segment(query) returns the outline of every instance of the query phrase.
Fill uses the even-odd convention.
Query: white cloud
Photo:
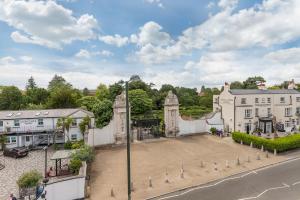
[[[145,0],[145,2],[152,4],[156,4],[158,7],[163,8],[164,8],[164,6],[162,2],[162,0]]]
[[[238,4],[238,0],[221,0],[218,2],[218,6],[225,9],[232,8],[233,8]]]
[[[177,38],[176,42],[170,45],[163,47],[157,45],[147,46],[143,46],[136,52],[137,60],[150,64],[165,63],[178,59],[182,56],[190,53],[194,50],[221,51],[227,51],[243,49],[248,49],[256,47],[268,47],[292,41],[300,37],[300,26],[297,26],[300,16],[300,1],[296,0],[288,0],[284,1],[274,0],[265,0],[262,4],[254,6],[248,9],[244,9],[234,12],[233,9],[223,9],[198,26],[191,27],[183,31],[182,35]],[[231,8],[235,6],[238,1],[232,0],[221,0],[218,5],[224,8]],[[144,57],[152,59],[143,59]],[[161,56],[164,55],[165,59]]]
[[[210,9],[214,7],[215,6],[215,2],[212,1],[207,4],[207,8]]]
[[[284,64],[299,64],[300,62],[300,48],[291,48],[287,49],[284,49],[269,53],[268,54],[264,56],[264,58],[274,62],[276,62]]]
[[[15,42],[36,44],[52,48],[62,49],[62,45],[71,43],[76,40],[85,41],[96,37],[95,30],[98,29],[98,24],[96,19],[91,15],[85,14],[75,18],[71,10],[67,9],[53,1],[27,1],[23,0],[19,1],[13,0],[2,0],[0,3],[0,20],[5,22],[10,26],[11,26],[18,30],[11,33],[11,37]]]
[[[171,37],[168,33],[160,31],[162,30],[162,27],[158,24],[152,21],[150,21],[146,23],[141,27],[140,28],[140,32],[136,35],[131,35],[131,42],[136,43],[140,46],[144,46],[148,44],[151,44],[157,46],[164,46],[169,45],[172,41]]]
[[[11,63],[15,61],[16,59],[10,56],[6,56],[1,58],[0,59],[0,63]]]
[[[75,57],[81,58],[85,58],[88,59],[92,57],[92,56],[96,56],[98,55],[108,57],[113,56],[113,53],[107,50],[106,50],[91,52],[85,49],[80,49],[80,51],[79,52],[75,54]]]
[[[114,45],[118,47],[121,47],[127,44],[129,40],[128,37],[121,37],[120,35],[116,34],[113,36],[109,35],[103,36],[99,36],[99,40],[107,44]]]
[[[25,62],[31,62],[32,61],[32,57],[28,56],[21,56],[20,59]]]

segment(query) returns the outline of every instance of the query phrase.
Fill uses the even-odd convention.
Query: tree
[[[83,92],[83,96],[88,96],[89,95],[89,91],[88,88],[84,87],[86,88],[84,88],[82,94]]]
[[[84,138],[84,134],[87,130],[87,129],[90,125],[91,120],[89,116],[87,116],[89,115],[85,116],[81,122],[79,123],[79,127],[80,131]]]
[[[119,83],[115,83],[111,85],[110,84],[108,89],[109,91],[109,98],[113,103],[115,100],[116,96],[121,94],[124,88],[123,89],[122,83],[118,82]]]
[[[93,112],[95,116],[95,123],[98,128],[101,128],[107,125],[110,121],[112,117],[113,113],[113,107],[112,109],[113,104],[110,100],[106,99],[102,100],[104,101],[100,101],[96,103],[95,103],[92,109]]]
[[[129,90],[133,90],[140,89],[146,91],[148,94],[148,96],[151,89],[151,87],[144,82],[138,75],[134,75],[132,76],[131,77],[128,85],[129,89]]]
[[[46,103],[49,96],[49,92],[46,89],[42,88],[34,87],[36,88],[28,88],[26,92],[26,103],[29,104],[36,104],[34,105],[44,104]]]
[[[99,84],[99,86],[97,88],[96,93],[96,97],[100,100],[102,101],[103,100],[108,98],[109,96],[109,91],[106,85],[104,84]]]
[[[247,78],[247,80],[243,82],[244,88],[245,89],[256,89],[258,88],[257,84],[261,82],[266,82],[264,78],[260,76],[254,76],[256,77],[251,77]]]
[[[26,90],[30,90],[31,89],[32,90],[36,88],[37,87],[35,81],[33,77],[31,76],[28,80],[27,84],[26,85]]]
[[[100,100],[93,96],[85,96],[83,97],[78,100],[77,99],[77,104],[85,109],[89,111],[92,111],[93,106],[97,103],[101,101]]]
[[[7,142],[7,138],[5,134],[1,134],[0,136],[0,140],[1,150],[4,151],[6,142]]]
[[[152,110],[152,99],[150,99],[145,91],[140,89],[135,89],[137,90],[133,90],[129,91],[129,99],[131,107],[131,113],[134,114],[144,114],[147,112]]]
[[[61,76],[59,76],[55,74],[55,75],[49,83],[48,88],[49,91],[51,91],[55,89],[56,88],[64,86],[72,87],[73,86],[69,83],[67,83],[65,79]]]
[[[81,98],[81,96],[80,91],[71,87],[67,85],[63,85],[58,87],[53,88],[48,99],[47,106],[49,108],[71,108],[78,107],[77,103],[77,99]]]
[[[23,96],[21,92],[17,87],[13,86],[5,86],[7,87],[3,87],[1,92],[0,93],[0,110],[17,110],[21,108],[23,103]]]
[[[72,117],[68,117],[64,119],[64,125],[66,132],[67,130],[67,136],[69,142],[70,140],[69,134],[70,128],[74,119]]]
[[[230,84],[230,89],[243,89],[244,87],[243,83],[242,83],[238,81],[235,81]]]

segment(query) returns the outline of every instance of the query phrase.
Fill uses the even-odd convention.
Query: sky
[[[0,85],[15,85],[24,89],[27,79],[32,75],[35,79],[37,84],[42,87],[47,87],[48,83],[55,74],[61,75],[76,88],[96,88],[99,83],[111,84],[120,80],[128,80],[131,75],[136,74],[149,83],[154,83],[158,88],[163,84],[199,88],[203,85],[210,87],[220,87],[225,82],[242,81],[251,76],[263,76],[269,85],[293,79],[300,82],[300,0],[162,0],[48,0],[44,1],[28,0],[0,0]]]

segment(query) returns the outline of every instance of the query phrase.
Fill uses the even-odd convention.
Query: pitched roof
[[[296,90],[292,89],[288,89],[272,90],[255,89],[232,89],[228,91],[234,95],[241,95],[258,94],[300,94],[300,92]]]
[[[94,117],[94,114],[91,112],[78,108],[74,109],[54,109],[34,110],[24,110],[4,111],[0,111],[0,119],[22,119],[41,118],[54,118],[67,117],[79,111],[85,112],[85,113],[91,117]]]

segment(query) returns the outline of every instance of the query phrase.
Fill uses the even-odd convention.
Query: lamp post
[[[126,100],[126,125],[127,143],[127,170],[128,188],[128,200],[131,200],[131,176],[130,159],[130,131],[129,114],[129,105],[128,88],[128,82],[127,80],[125,84]]]

